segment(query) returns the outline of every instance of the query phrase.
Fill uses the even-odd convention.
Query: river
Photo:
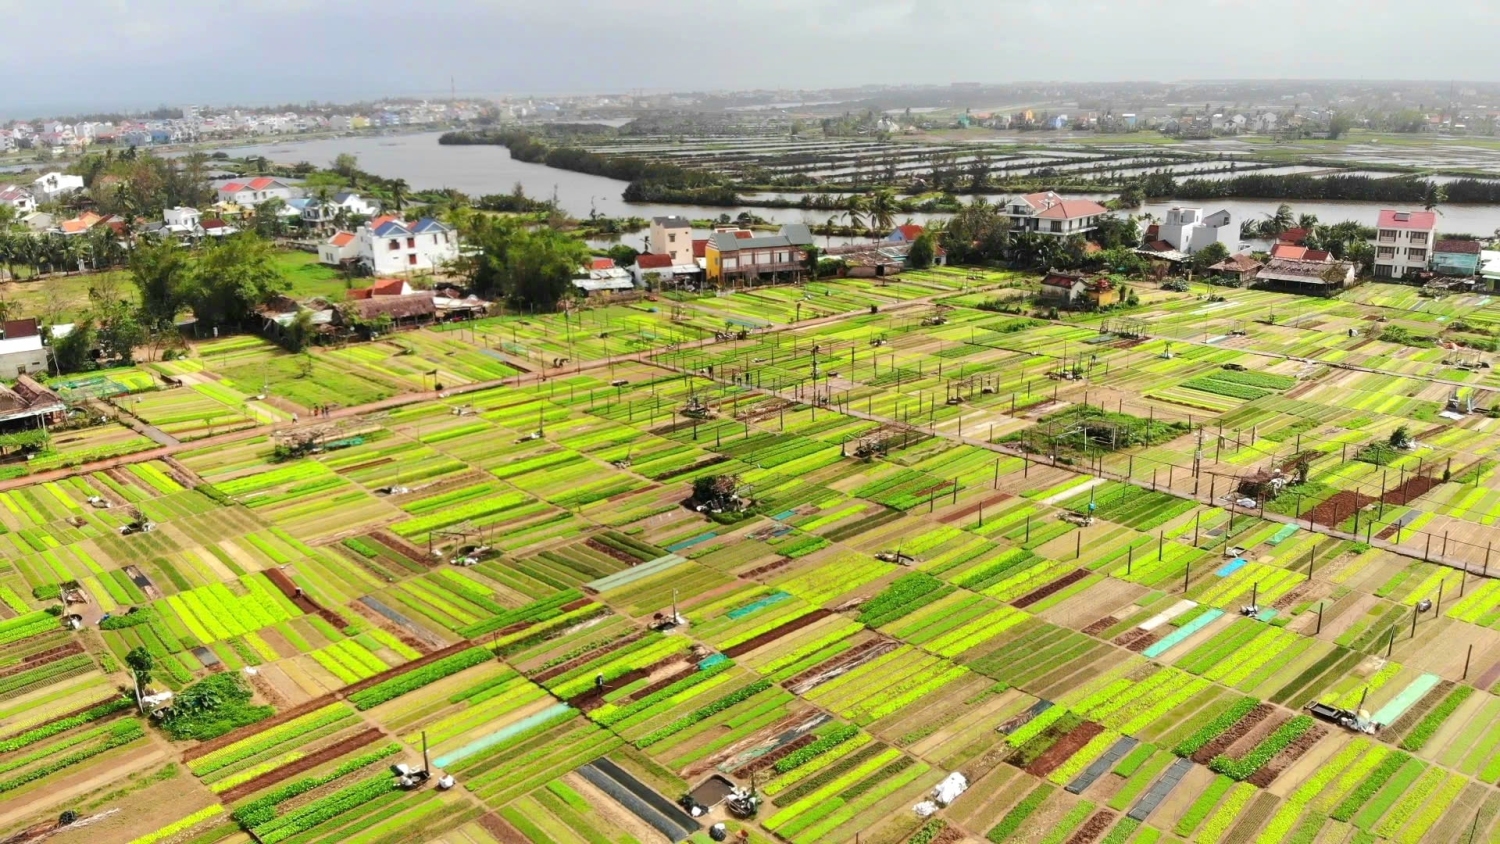
[[[341,153],[357,155],[361,169],[387,178],[402,178],[414,189],[453,187],[472,195],[509,192],[518,181],[530,196],[541,198],[556,196],[563,210],[580,218],[594,211],[602,215],[648,217],[675,214],[697,219],[716,218],[726,213],[733,217],[745,209],[772,222],[825,222],[831,212],[799,209],[748,208],[626,203],[620,198],[626,182],[513,160],[505,147],[484,145],[439,146],[436,132],[394,136],[352,137],[228,147],[222,150],[234,156],[262,156],[280,163],[310,162],[325,166]],[[1500,206],[1447,204],[1440,208],[1439,229],[1485,236],[1500,228]],[[1226,208],[1241,219],[1257,219],[1274,213],[1278,200],[1166,200],[1147,204],[1141,211],[1161,218],[1174,206],[1202,207],[1211,212]],[[1373,226],[1382,204],[1365,202],[1289,202],[1295,214],[1312,213],[1325,223],[1354,220]],[[942,215],[914,214],[909,217],[918,224]],[[639,248],[640,235],[621,240]]]

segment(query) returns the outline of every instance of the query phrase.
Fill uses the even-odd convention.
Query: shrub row
[[[858,620],[868,626],[874,628],[903,616],[927,601],[922,600],[946,586],[942,580],[924,572],[914,572],[898,578],[873,598],[863,604],[860,609]]]

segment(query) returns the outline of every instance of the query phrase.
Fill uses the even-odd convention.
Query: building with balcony
[[[1194,254],[1214,243],[1221,243],[1232,255],[1238,247],[1240,230],[1239,223],[1227,209],[1205,216],[1201,208],[1172,208],[1167,213],[1165,221],[1159,228],[1159,238],[1169,243],[1176,249],[1188,254]]]
[[[356,252],[360,261],[367,264],[375,275],[381,276],[412,272],[430,272],[457,258],[459,253],[459,238],[455,230],[429,217],[411,223],[394,216],[384,216],[368,222],[356,231]]]
[[[1374,242],[1373,272],[1377,279],[1403,279],[1428,271],[1436,246],[1436,213],[1431,211],[1405,212],[1382,210],[1379,214]]]
[[[1052,236],[1062,237],[1085,234],[1097,227],[1100,221],[1109,213],[1107,208],[1091,200],[1067,200],[1055,193],[1049,191],[1022,196],[1006,203],[1004,214],[1011,218],[1013,229]]]
[[[805,271],[806,248],[814,243],[808,226],[801,224],[789,224],[783,226],[776,235],[762,235],[742,230],[715,230],[705,245],[705,260],[707,280],[712,283],[755,282],[783,276],[798,280]]]

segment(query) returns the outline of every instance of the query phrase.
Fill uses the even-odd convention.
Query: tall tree
[[[288,283],[277,268],[270,244],[252,233],[243,233],[225,239],[205,250],[195,265],[187,301],[199,321],[209,326],[242,323],[253,313],[254,309],[287,289]]]
[[[193,262],[189,254],[172,241],[150,242],[143,241],[133,250],[130,261],[130,276],[139,293],[140,305],[143,321],[151,327],[162,328],[171,326],[191,295],[194,281]]]
[[[894,191],[888,188],[883,188],[874,192],[869,198],[869,216],[872,229],[877,233],[888,233],[892,228],[898,208],[896,197]]]

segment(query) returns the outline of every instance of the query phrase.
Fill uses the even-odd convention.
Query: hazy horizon
[[[1416,7],[1382,0],[1266,0],[1251,6],[1228,0],[1076,0],[1048,5],[999,0],[794,0],[686,5],[655,0],[556,0],[541,4],[452,0],[399,4],[385,0],[260,0],[251,15],[246,5],[215,2],[186,5],[158,0],[57,0],[51,3],[0,0],[9,38],[0,71],[19,83],[0,106],[12,118],[68,111],[148,108],[194,102],[257,104],[441,95],[453,77],[460,94],[816,88],[961,82],[1265,79],[1500,80],[1500,55],[1438,47],[1454,32],[1475,32],[1500,22],[1500,6],[1473,0],[1445,0]]]

